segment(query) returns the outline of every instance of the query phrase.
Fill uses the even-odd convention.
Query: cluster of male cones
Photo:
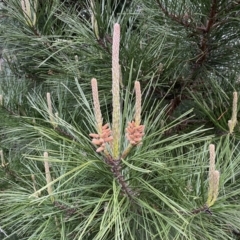
[[[120,34],[120,25],[116,23],[114,26],[113,38],[112,55],[112,105],[113,109],[112,116],[112,131],[108,123],[103,125],[103,123],[98,94],[98,86],[97,81],[94,77],[91,81],[93,99],[95,119],[96,123],[96,127],[97,133],[91,133],[90,135],[92,138],[92,142],[97,148],[96,152],[103,152],[108,159],[110,158],[112,161],[116,161],[122,159],[120,158],[126,157],[132,147],[140,144],[144,135],[144,125],[140,125],[141,119],[141,93],[140,84],[137,80],[135,83],[136,103],[135,106],[135,120],[129,122],[126,128],[126,137],[129,142],[128,147],[121,153],[120,147],[121,131],[121,123],[120,98],[120,74],[119,56]]]
[[[100,152],[103,154],[105,162],[111,167],[111,171],[118,181],[121,186],[123,193],[131,197],[135,194],[133,190],[127,184],[122,173],[121,160],[126,157],[134,145],[135,146],[141,144],[144,133],[144,125],[140,125],[141,121],[141,91],[140,84],[137,80],[135,83],[135,93],[136,97],[135,110],[135,119],[128,123],[128,125],[126,128],[126,137],[129,142],[128,146],[121,152],[121,118],[122,116],[120,106],[120,80],[121,72],[119,62],[120,34],[120,25],[116,23],[114,26],[113,36],[112,55],[112,124],[110,130],[110,124],[107,123],[103,125],[103,121],[100,106],[98,92],[98,84],[96,79],[94,77],[91,81],[93,99],[94,111],[96,126],[97,133],[91,133],[90,135],[92,138],[92,142],[97,148],[96,152]]]

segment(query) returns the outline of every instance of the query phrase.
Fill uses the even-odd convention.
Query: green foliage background
[[[1,1],[0,30],[1,54],[0,89],[4,101],[0,111],[1,146],[6,164],[2,164],[0,171],[0,239],[86,240],[159,239],[239,239],[240,234],[239,183],[240,179],[239,124],[235,127],[233,135],[228,132],[228,121],[232,115],[232,93],[239,90],[239,39],[240,35],[239,20],[240,5],[238,1],[220,0],[202,1],[190,0],[175,1],[155,0],[116,1],[112,0],[92,1],[57,0],[37,1],[36,26],[29,25],[20,5],[20,0]],[[95,130],[90,81],[93,77],[97,78],[104,122],[111,122],[111,54],[113,25],[117,21],[121,26],[120,62],[122,75],[121,91],[122,121],[122,150],[127,144],[124,130],[128,121],[132,120],[134,112],[134,80],[140,81],[143,94],[143,106],[142,121],[146,130],[142,145],[136,147],[122,163],[122,172],[128,184],[137,194],[131,198],[125,196],[101,154],[97,154],[89,136]],[[215,204],[207,212],[204,206],[207,200],[209,157],[208,147],[211,142],[216,145],[216,169],[220,171],[219,195]],[[48,195],[43,154],[47,150],[51,169],[53,193]],[[46,92],[51,92],[52,101],[57,127],[51,126],[46,101]],[[91,16],[95,18],[98,31],[93,26]]]

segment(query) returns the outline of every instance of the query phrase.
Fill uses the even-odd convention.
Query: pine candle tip
[[[120,24],[119,23],[115,23],[114,26],[114,30],[120,31]]]
[[[141,121],[141,96],[142,98],[141,94],[141,90],[139,81],[135,81],[135,93],[136,97],[135,110],[135,122],[137,126],[139,126]]]
[[[135,81],[135,87],[138,87],[136,88],[140,87],[140,82],[139,81]]]
[[[91,80],[91,84],[97,84],[97,82],[96,78],[92,78]]]
[[[48,152],[45,151],[44,154],[44,158],[47,159],[48,157]]]
[[[209,147],[210,163],[210,167],[209,172],[211,176],[212,173],[215,169],[215,146],[214,144],[210,144]]]
[[[102,132],[102,116],[101,112],[99,99],[98,92],[98,85],[97,80],[96,78],[92,78],[91,80],[92,94],[93,99],[94,111],[96,123],[97,130],[100,135]]]
[[[214,144],[210,144],[209,147],[209,149],[211,153],[214,152],[215,152],[215,145]]]
[[[233,92],[233,105],[232,112],[233,110],[232,115],[232,119],[230,120],[232,120],[234,124],[234,128],[235,127],[237,120],[237,106],[238,98],[238,94],[235,90],[235,92]]]
[[[220,175],[220,172],[217,170],[215,170],[214,173],[214,175],[216,179],[219,179]]]

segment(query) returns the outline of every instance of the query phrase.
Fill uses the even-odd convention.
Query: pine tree
[[[239,20],[240,2],[228,0],[175,1],[159,0],[91,0],[87,1],[67,0],[50,0],[46,2],[41,0],[2,0],[1,5],[0,25],[1,59],[0,77],[1,133],[0,156],[1,160],[0,177],[0,239],[82,239],[86,240],[135,239],[238,239],[240,235],[240,213],[238,201],[240,196],[239,139],[238,111],[239,75]]]

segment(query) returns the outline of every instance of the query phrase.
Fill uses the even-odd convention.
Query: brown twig
[[[70,134],[58,127],[55,128],[55,129],[57,132],[71,140],[76,140],[75,137],[74,137]]]
[[[63,211],[64,211],[65,214],[67,219],[71,217],[73,215],[78,211],[78,209],[74,207],[70,207],[66,205],[63,204],[63,203],[56,201],[54,201],[54,206],[55,206],[59,209]]]
[[[209,49],[207,36],[216,22],[217,8],[217,0],[212,0],[212,3],[208,19],[206,25],[207,26],[201,27],[202,33],[200,37],[201,41],[199,47],[201,51],[201,52],[196,62],[196,64],[201,66],[206,60],[210,52],[210,49]],[[200,29],[198,26],[198,30]]]
[[[105,36],[105,37],[97,39],[97,43],[109,54],[111,55],[111,51],[109,49],[107,45],[107,42],[111,44],[112,44],[112,39],[108,37],[110,36]]]
[[[190,22],[186,21],[189,19],[191,20],[191,17],[187,14],[186,14],[182,16],[174,14],[169,13],[167,9],[165,8],[164,7],[162,3],[161,4],[160,0],[156,0],[157,3],[159,7],[167,17],[168,17],[180,24],[184,26],[184,27],[188,27],[190,26]]]
[[[204,212],[209,214],[212,215],[212,213],[207,205],[205,205],[197,209],[195,209],[192,211],[190,212],[193,214],[197,214],[201,212]]]
[[[219,121],[225,114],[228,110],[227,108],[217,119]]]
[[[133,189],[129,186],[121,172],[122,171],[121,160],[114,160],[110,158],[106,159],[105,158],[105,162],[111,167],[111,170],[114,176],[120,185],[121,187],[122,192],[131,199],[133,199],[134,196],[138,195],[138,193],[132,190]]]
[[[212,3],[210,13],[208,23],[207,21],[206,32],[208,33],[215,22],[216,21],[217,5],[217,0],[213,0]]]
[[[54,47],[52,47],[50,43],[45,41],[41,43],[45,44],[44,45],[48,47],[48,49],[51,49],[49,50],[54,51]],[[35,35],[36,36],[40,38],[42,38],[42,36],[36,28],[33,28],[33,32]]]

